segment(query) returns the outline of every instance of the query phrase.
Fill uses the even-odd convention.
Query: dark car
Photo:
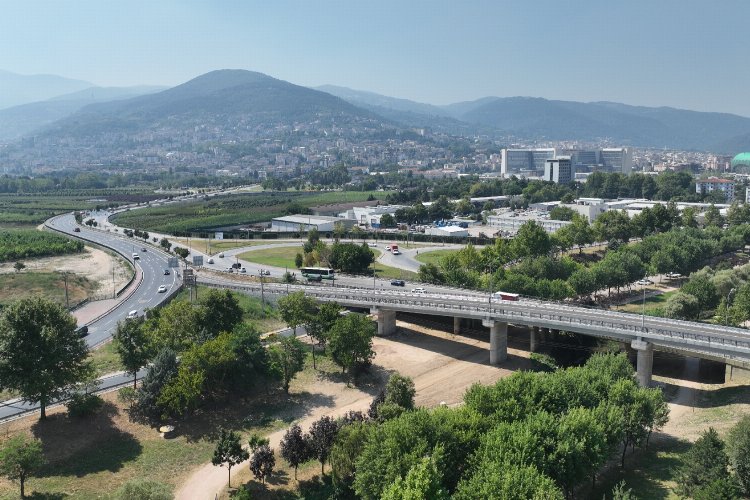
[[[394,279],[389,283],[393,286],[401,286],[401,287],[405,286],[405,281],[403,280]]]
[[[75,227],[73,231],[76,232],[80,232],[80,228],[79,227]]]
[[[165,269],[164,271],[164,275],[170,275],[170,271],[169,269]]]
[[[77,333],[79,337],[86,337],[88,334],[88,326],[86,326],[84,325],[77,329],[76,332]]]

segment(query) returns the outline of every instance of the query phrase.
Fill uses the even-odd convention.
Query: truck
[[[397,244],[392,243],[386,246],[385,249],[390,252],[394,255],[399,255],[400,253],[399,249]]]

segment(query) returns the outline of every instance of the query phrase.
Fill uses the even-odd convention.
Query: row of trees
[[[364,241],[361,245],[350,243],[343,243],[339,241],[339,229],[343,230],[343,225],[335,231],[336,241],[330,246],[321,240],[317,229],[313,229],[308,232],[307,241],[303,244],[302,253],[298,253],[295,258],[295,265],[299,268],[303,266],[325,265],[346,273],[359,274],[365,272],[374,261],[374,253]]]

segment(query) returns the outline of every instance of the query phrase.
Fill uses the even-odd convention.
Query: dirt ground
[[[528,353],[508,348],[509,360],[502,368],[489,365],[489,338],[475,338],[452,334],[398,321],[399,331],[392,337],[374,339],[375,358],[373,362],[373,370],[381,374],[381,386],[390,372],[395,371],[414,379],[416,391],[415,401],[418,406],[431,407],[441,404],[456,405],[461,403],[466,390],[474,383],[489,384],[520,369],[529,369]],[[350,411],[366,411],[380,386],[355,388],[333,380],[329,376],[319,375],[317,380],[310,381],[321,404],[310,408],[305,417],[297,421],[305,433],[314,421],[325,415],[336,417]],[[227,472],[225,468],[216,467],[208,463],[192,471],[176,492],[176,499],[212,498],[227,487]],[[234,467],[232,485],[244,483],[252,479],[247,463]],[[286,429],[268,435],[272,449],[277,449]]]
[[[35,271],[44,272],[64,271],[83,276],[97,284],[97,295],[101,293],[110,296],[113,288],[113,266],[114,268],[114,286],[118,290],[128,282],[132,273],[131,269],[119,258],[97,248],[85,247],[83,253],[62,256],[23,260],[26,268],[23,272]],[[0,274],[10,274],[15,273],[12,262],[0,263]]]

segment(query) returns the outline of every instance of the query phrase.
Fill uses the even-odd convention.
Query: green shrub
[[[102,407],[104,402],[102,398],[95,394],[75,393],[66,404],[69,416],[75,418],[81,418],[90,416],[94,414]]]
[[[151,480],[138,479],[134,479],[127,482],[117,490],[114,496],[115,500],[172,500],[174,497],[170,487],[168,485]]]

